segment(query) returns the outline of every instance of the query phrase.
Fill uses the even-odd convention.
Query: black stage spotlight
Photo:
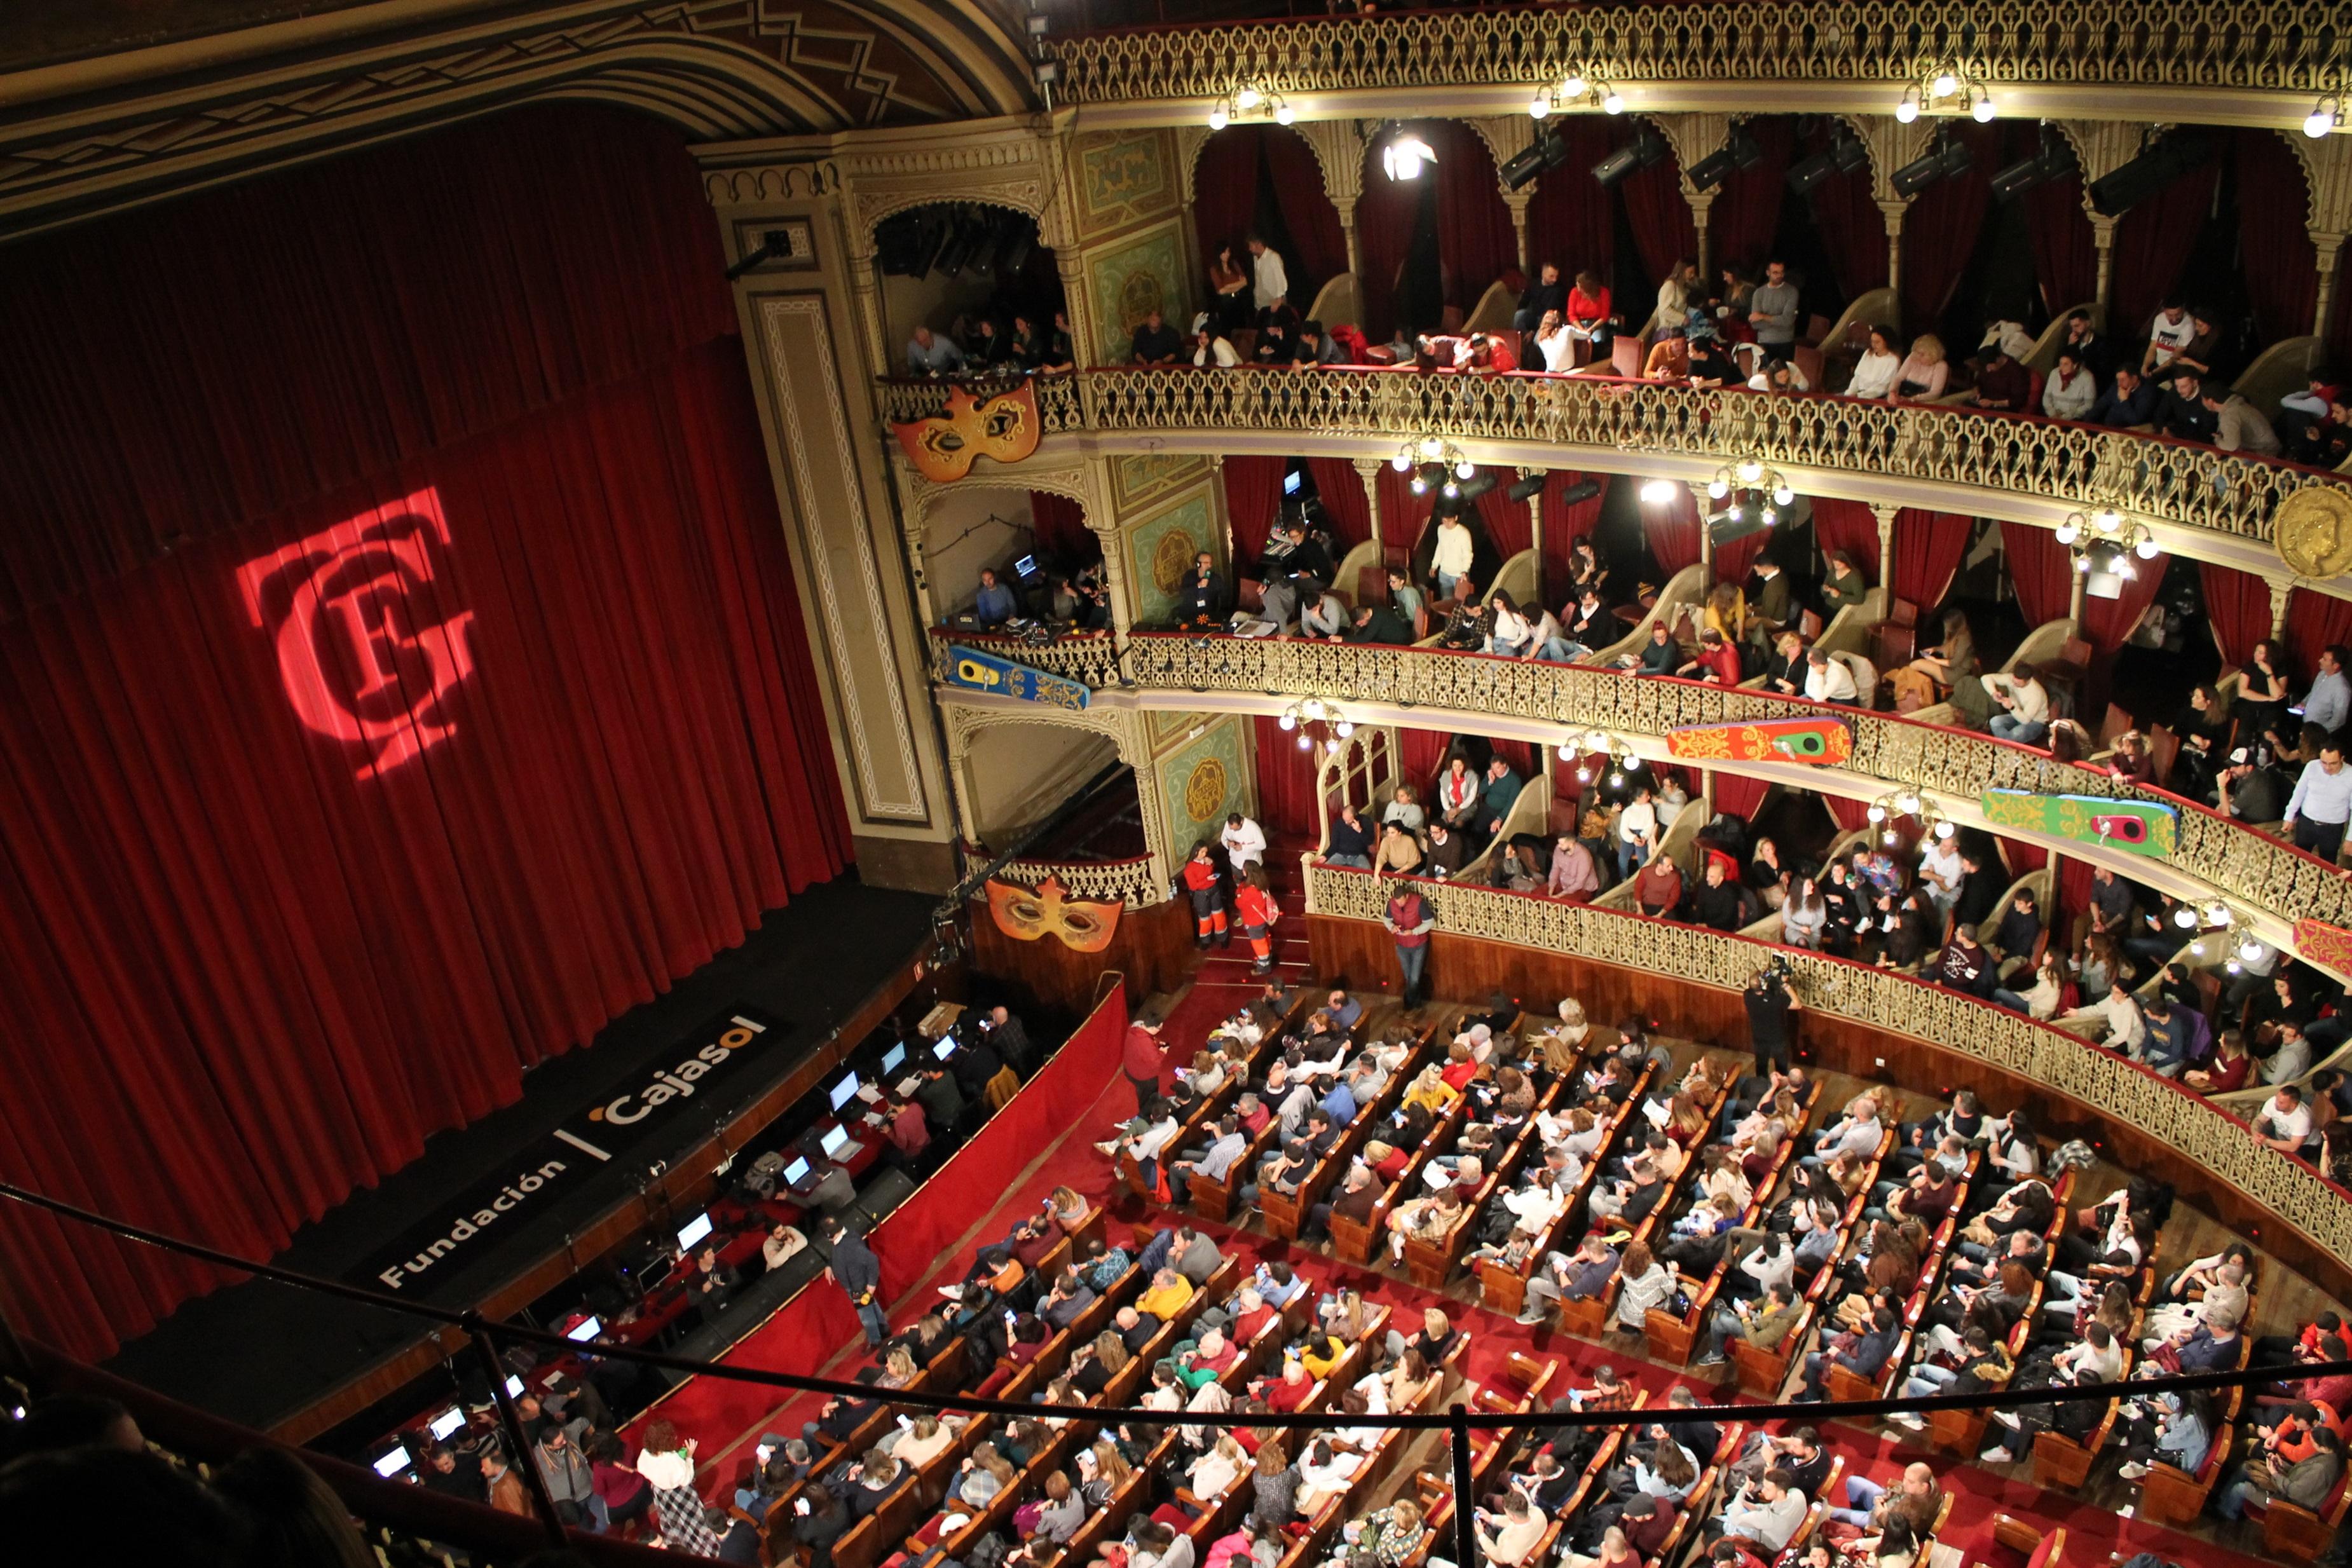
[[[1687,177],[1694,189],[1704,191],[1718,185],[1733,172],[1754,167],[1762,161],[1762,151],[1743,126],[1734,126],[1721,149],[1698,162],[1687,172]]]
[[[1572,506],[1601,496],[1601,486],[1599,481],[1589,477],[1561,491],[1560,500],[1563,505]]]
[[[1868,147],[1856,137],[1842,133],[1829,148],[1801,162],[1790,168],[1786,178],[1793,193],[1803,195],[1834,173],[1852,172],[1867,167],[1869,160]]]
[[[2045,122],[2040,144],[2033,154],[1996,172],[1990,184],[1994,198],[2006,201],[2039,185],[2075,172],[2078,166],[2070,141]]]
[[[1605,187],[1615,184],[1636,171],[1659,163],[1670,155],[1671,150],[1661,135],[1646,125],[1638,131],[1633,141],[1594,165],[1592,172],[1597,182]]]
[[[1505,162],[1499,170],[1504,183],[1508,190],[1518,191],[1533,182],[1544,172],[1559,166],[1567,161],[1570,150],[1565,135],[1555,127],[1540,131],[1531,145]]]
[[[1470,479],[1457,481],[1457,499],[1467,501],[1496,488],[1498,481],[1495,472],[1489,469],[1480,468]]]
[[[2167,184],[2209,160],[2216,151],[2212,138],[2200,131],[2184,131],[2169,133],[2090,186],[2086,194],[2094,212],[2112,218],[2158,193]]]
[[[1965,172],[1972,162],[1972,155],[1966,145],[1948,136],[1940,136],[1924,155],[1896,171],[1891,178],[1892,187],[1898,195],[1908,198],[1936,183]]]
[[[1515,502],[1526,502],[1539,495],[1544,486],[1548,476],[1547,473],[1539,472],[1508,486],[1506,493],[1508,499]]]

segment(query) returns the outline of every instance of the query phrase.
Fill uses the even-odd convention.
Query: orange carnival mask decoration
[[[943,415],[893,424],[893,429],[911,462],[926,478],[942,484],[964,477],[979,456],[985,455],[1003,464],[1017,463],[1034,453],[1043,432],[1034,388],[1025,383],[1015,390],[978,400],[961,385],[950,390]]]
[[[1016,940],[1034,941],[1051,934],[1073,950],[1090,954],[1106,948],[1113,936],[1124,906],[1118,900],[1072,899],[1057,875],[1050,875],[1034,889],[992,878],[985,885],[991,913],[999,930]]]

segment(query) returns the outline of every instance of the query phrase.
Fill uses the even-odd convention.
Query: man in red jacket
[[[1151,1103],[1158,1099],[1164,1053],[1158,1039],[1163,1022],[1156,1012],[1148,1009],[1131,1021],[1123,1044],[1123,1070],[1137,1096],[1138,1115],[1147,1114]]]

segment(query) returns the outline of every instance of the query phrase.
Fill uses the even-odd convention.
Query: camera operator
[[[1763,1079],[1790,1067],[1793,1043],[1792,1014],[1803,1007],[1788,983],[1789,972],[1785,959],[1777,957],[1766,967],[1754,973],[1743,997],[1750,1028],[1756,1075]]]

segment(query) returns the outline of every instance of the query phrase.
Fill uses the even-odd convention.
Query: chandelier
[[[1402,444],[1391,460],[1391,467],[1399,473],[1412,473],[1411,489],[1414,495],[1424,494],[1435,485],[1446,499],[1454,499],[1460,496],[1459,482],[1474,478],[1477,468],[1454,443],[1432,434]]]
[[[2313,110],[2302,123],[2303,133],[2308,138],[2318,140],[2329,135],[2344,120],[2343,98],[2338,94],[2328,94],[2320,98]]]
[[[1955,824],[1942,814],[1926,792],[1906,787],[1885,793],[1871,802],[1866,812],[1869,822],[1883,829],[1882,842],[1890,849],[1900,843],[1900,835],[1894,823],[1904,817],[1918,821],[1923,837],[1930,835],[1939,840],[1951,840],[1957,830]]]
[[[1627,774],[1640,772],[1645,765],[1628,741],[1603,729],[1572,731],[1558,745],[1556,754],[1561,762],[1577,761],[1575,779],[1580,785],[1591,782],[1597,774],[1606,771],[1609,788],[1622,787]]]
[[[1729,510],[1738,511],[1745,495],[1758,495],[1762,524],[1768,528],[1780,521],[1780,510],[1793,504],[1797,494],[1784,475],[1759,457],[1750,456],[1719,467],[1707,487],[1708,497],[1718,502],[1729,501]]]
[[[1344,741],[1354,734],[1357,726],[1334,705],[1316,696],[1293,700],[1276,718],[1279,728],[1296,734],[1298,748],[1311,752],[1320,749],[1325,754],[1337,754]]]
[[[1597,73],[1571,69],[1557,82],[1537,88],[1529,105],[1529,114],[1538,121],[1581,105],[1597,107],[1609,115],[1622,114],[1626,105],[1622,94]]]
[[[2108,572],[2128,580],[2137,575],[2133,559],[2152,559],[2158,552],[2158,542],[2148,527],[2126,517],[2118,508],[2104,505],[2089,510],[2071,512],[2055,529],[2056,540],[2071,549],[2075,573]]]
[[[1924,113],[1952,116],[1966,114],[1979,123],[1990,122],[1996,115],[1990,86],[1973,76],[1958,58],[1931,62],[1904,89],[1894,113],[1898,121],[1908,124]]]
[[[1218,102],[1209,114],[1208,122],[1212,131],[1221,131],[1235,121],[1246,118],[1263,118],[1286,127],[1295,120],[1295,112],[1280,94],[1259,81],[1253,80],[1243,84]]]

